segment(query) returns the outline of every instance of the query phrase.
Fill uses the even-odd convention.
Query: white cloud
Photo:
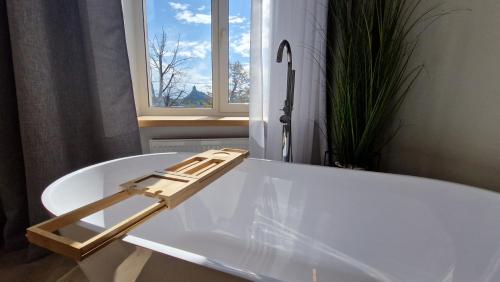
[[[176,19],[182,22],[189,23],[206,24],[210,24],[211,22],[211,14],[195,13],[188,9],[190,5],[181,3],[173,2],[169,2],[169,4],[172,9],[177,11],[177,12],[175,16]],[[205,6],[201,6],[203,7],[198,8],[199,11],[205,9]],[[199,9],[202,8],[204,9]]]
[[[189,5],[187,4],[180,3],[174,2],[169,2],[169,6],[170,5],[172,9],[177,10],[185,10],[187,9]]]
[[[211,15],[209,14],[196,13],[196,14],[188,10],[183,10],[179,12],[175,15],[176,19],[182,22],[189,23],[206,24],[210,24],[211,22]]]
[[[244,23],[246,19],[245,17],[235,16],[229,16],[229,23],[232,24],[239,24]]]
[[[202,13],[195,13],[189,9],[189,4],[180,3],[176,2],[169,2],[170,7],[177,12],[175,18],[180,21],[185,23],[206,24],[211,24],[211,15]],[[246,17],[236,16],[229,16],[229,24],[240,24],[246,21]],[[201,12],[205,10],[207,6],[203,5],[196,9]]]
[[[231,40],[230,47],[233,51],[243,57],[249,57],[250,55],[250,34],[251,33],[248,32],[241,34],[241,36],[235,40]]]
[[[196,58],[203,59],[207,57],[210,53],[211,49],[211,45],[210,41],[179,41],[179,47],[178,56],[188,58]],[[168,42],[168,46],[175,46],[176,42],[170,41],[172,42]],[[166,55],[170,56],[173,54],[170,52]]]

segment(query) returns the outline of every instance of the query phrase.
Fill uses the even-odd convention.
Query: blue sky
[[[185,65],[185,71],[187,79],[186,83],[196,85],[199,90],[206,92],[211,92],[211,0],[187,0],[181,1],[147,0],[147,9],[148,38],[152,38],[156,35],[161,35],[162,28],[166,31],[168,39],[168,45],[175,47],[178,37],[180,40],[180,48],[179,57],[190,58]],[[230,62],[239,61],[244,65],[248,67],[249,61],[250,19],[250,6],[251,0],[229,0],[229,24]]]

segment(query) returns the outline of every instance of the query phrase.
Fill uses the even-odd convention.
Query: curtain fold
[[[24,166],[21,139],[18,116],[17,101],[15,94],[15,83],[12,68],[12,58],[7,17],[6,3],[2,0],[0,3],[0,128],[1,132],[0,145],[0,201],[2,224],[0,228],[3,234],[0,238],[6,249],[14,249],[25,245],[25,228],[28,224],[28,218],[26,198]]]
[[[324,111],[324,64],[326,32],[327,0],[312,0],[308,1],[294,0],[258,0],[252,2],[251,57],[251,64],[250,69],[252,85],[250,92],[250,149],[252,156],[266,159],[281,160],[281,138],[282,126],[279,119],[286,95],[286,64],[276,64],[276,53],[281,40],[286,39],[290,42],[293,56],[293,66],[296,71],[295,84],[294,107],[292,114],[292,130],[294,162],[303,163],[319,163],[324,151]]]
[[[41,203],[40,194],[51,182],[73,170],[101,161],[140,153],[140,142],[133,96],[129,65],[125,41],[121,4],[119,0],[104,1],[94,0],[68,1],[18,1],[0,0],[1,30],[0,76],[2,80],[0,102],[0,127],[3,137],[0,145],[0,193],[5,223],[3,230],[5,248],[18,248],[24,241],[24,230],[28,224],[34,224],[47,219],[48,215]]]

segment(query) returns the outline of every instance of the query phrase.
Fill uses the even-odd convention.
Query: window
[[[124,14],[128,48],[130,53],[134,89],[140,115],[194,115],[239,116],[247,115],[248,109],[250,82],[249,74],[250,52],[250,22],[251,0],[145,0],[140,8],[141,13],[127,12],[126,5],[135,6],[132,0],[124,4]],[[137,23],[137,19],[142,17],[142,29]],[[128,38],[132,37],[135,44],[130,44]]]

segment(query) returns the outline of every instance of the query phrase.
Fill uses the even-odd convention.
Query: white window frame
[[[201,116],[248,116],[248,104],[228,103],[229,89],[229,33],[229,0],[212,0],[211,8],[212,14],[212,90],[213,108],[171,108],[151,107],[149,102],[151,98],[150,83],[150,70],[147,59],[149,56],[148,52],[147,37],[146,0],[122,0],[124,21],[134,94],[136,103],[136,109],[139,116],[158,115]]]

